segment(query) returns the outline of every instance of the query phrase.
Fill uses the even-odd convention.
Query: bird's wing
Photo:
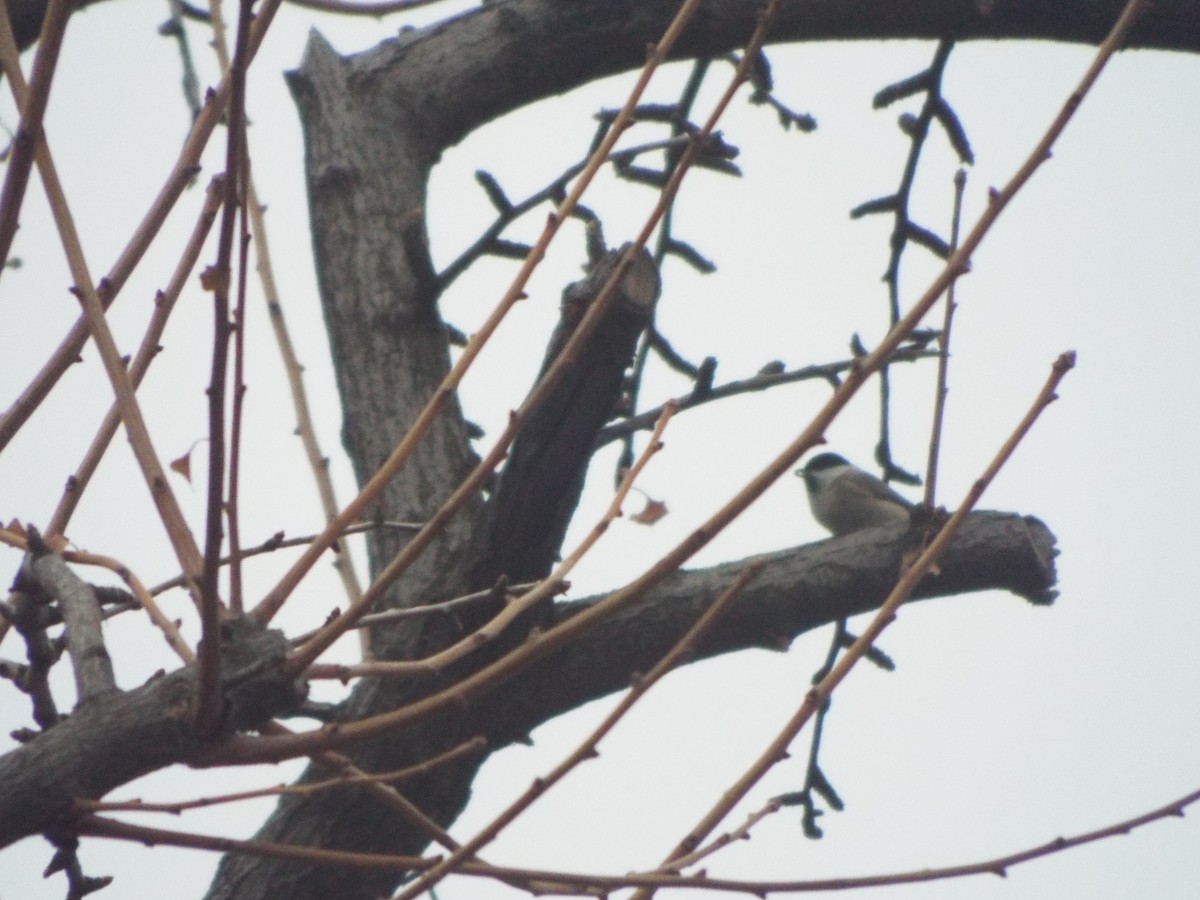
[[[896,492],[880,480],[856,477],[850,476],[843,479],[846,483],[845,487],[854,494],[864,499],[882,500],[895,503],[908,509],[913,505],[911,501]]]

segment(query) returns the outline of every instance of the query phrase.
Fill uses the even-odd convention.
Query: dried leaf
[[[661,501],[647,498],[645,506],[640,512],[630,517],[632,521],[640,524],[649,526],[654,524],[669,513],[666,504]]]
[[[190,456],[191,448],[182,455],[169,463],[169,468],[183,477],[191,484],[190,467]]]

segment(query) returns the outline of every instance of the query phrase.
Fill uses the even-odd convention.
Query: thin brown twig
[[[153,623],[162,633],[168,644],[185,664],[194,661],[194,654],[180,633],[175,622],[166,617],[138,578],[126,565],[115,559],[103,555],[74,551],[67,551],[62,554],[65,560],[78,564],[99,566],[113,572],[125,583]]]
[[[777,798],[773,798],[762,807],[749,814],[741,825],[721,835],[687,855],[675,861],[673,868],[680,870],[694,865],[698,862],[737,841],[749,840],[751,830],[761,822],[782,809],[783,805]]]
[[[433,862],[420,857],[373,853],[359,853],[255,840],[243,840],[140,826],[92,815],[83,815],[74,822],[74,831],[78,836],[103,837],[136,841],[148,846],[165,845],[185,847],[223,853],[236,853],[278,859],[343,866],[353,868],[401,872],[424,869]]]
[[[426,616],[432,614],[442,614],[458,606],[467,605],[497,596],[497,587],[473,592],[443,601],[423,606],[392,609],[364,616],[358,624],[359,627],[383,624],[409,618]],[[517,584],[506,585],[504,590],[506,597],[514,597],[536,586],[538,582],[526,582]],[[560,585],[565,591],[569,586],[569,582]]]
[[[83,307],[85,319],[113,388],[134,456],[142,473],[169,540],[184,572],[198,573],[200,560],[198,548],[168,483],[154,448],[122,358],[104,315],[104,309],[89,271],[70,209],[43,133],[35,148],[35,158],[74,282],[73,292]],[[19,67],[6,66],[18,104],[23,107],[28,100],[28,90]],[[7,57],[13,47],[5,42],[0,48],[0,53]]]
[[[425,527],[389,564],[363,596],[363,609],[347,611],[291,657],[289,668],[298,673],[363,614],[379,593],[392,583],[424,549],[441,526],[478,487],[488,472],[498,463],[528,410],[535,407],[572,363],[614,295],[625,272],[645,244],[677,192],[683,178],[742,83],[747,80],[751,61],[761,46],[781,4],[773,0],[748,40],[746,53],[703,127],[686,147],[637,239],[631,242],[556,360],[516,413],[511,414],[507,428],[486,457],[433,516]],[[640,578],[581,615],[547,633],[463,681],[456,690],[469,684],[478,691],[487,683],[488,674],[524,667],[541,653],[570,639],[569,635],[611,615],[660,581],[707,543],[785,470],[764,472],[714,517]],[[388,730],[394,717],[426,716],[449,696],[443,691],[409,707],[341,727],[336,735],[323,731],[320,740],[358,740],[373,728]],[[807,432],[785,454],[789,466],[816,441],[817,435],[807,437]],[[915,320],[876,356],[886,358],[916,324]],[[682,27],[683,13],[692,9],[686,3],[664,37]],[[866,375],[862,372],[840,402],[843,406]],[[825,409],[836,411],[837,391]],[[224,747],[225,752],[241,741],[236,736]],[[666,53],[665,43],[655,48],[655,56]],[[298,735],[297,744],[312,739]],[[607,147],[602,144],[596,153],[607,153]],[[255,752],[244,746],[234,752]]]
[[[373,661],[354,666],[337,667],[339,671],[351,676],[366,675],[383,675],[430,674],[439,672],[499,638],[506,629],[537,606],[548,601],[561,590],[567,576],[607,531],[611,523],[622,515],[621,507],[642,471],[653,456],[663,448],[662,436],[674,412],[674,407],[668,403],[663,409],[653,434],[637,460],[626,472],[606,511],[573,551],[559,563],[551,574],[520,596],[508,602],[501,611],[477,630],[465,636],[449,647],[426,658],[410,661]]]
[[[524,287],[562,223],[574,209],[621,134],[633,120],[634,110],[650,79],[698,6],[698,0],[686,0],[650,54],[627,100],[571,190],[548,219],[542,233],[497,306],[467,344],[451,370],[420,413],[391,456],[323,534],[252,613],[264,623],[271,619],[346,521],[357,517],[402,467],[444,406],[449,402],[462,377],[513,305],[522,297]],[[460,506],[472,495],[499,462],[528,411],[545,397],[573,360],[574,351],[593,331],[629,261],[624,259],[616,268],[607,295],[602,289],[556,361],[511,420],[495,446],[406,547],[391,562],[357,602],[293,656],[292,669],[298,672],[307,667],[334,641],[367,612],[401,573],[420,555]]]
[[[233,331],[234,353],[233,394],[231,406],[228,494],[225,509],[228,524],[229,606],[232,615],[239,617],[244,613],[242,577],[242,551],[240,533],[240,492],[242,429],[244,418],[246,388],[245,377],[245,351],[247,269],[250,239],[245,212],[245,196],[240,219],[240,240],[237,300],[234,308]],[[245,186],[248,176],[248,157],[243,155],[241,181]],[[218,567],[225,565],[226,558],[218,558]]]
[[[946,400],[948,393],[947,383],[951,332],[954,314],[957,306],[955,297],[957,278],[950,283],[947,290],[943,323],[938,339],[939,348],[934,410],[926,474],[924,504],[929,509],[935,508],[938,465]],[[959,168],[954,179],[955,193],[953,207],[950,248],[952,253],[957,248],[961,221],[962,204],[967,177],[965,169]]]
[[[247,268],[250,240],[247,212],[249,200],[250,165],[245,103],[245,82],[249,61],[244,57],[253,15],[251,0],[244,0],[239,6],[239,25],[232,68],[227,169],[229,162],[236,165],[239,237],[238,288],[233,324],[234,352],[234,378],[230,428],[229,481],[224,513],[228,522],[230,606],[231,615],[240,616],[244,613],[241,571],[242,555],[240,537],[239,499],[241,431],[246,387],[244,382]],[[222,76],[230,72],[223,18],[219,1],[210,4],[210,21],[214,29],[214,49],[220,61]],[[223,565],[217,548],[217,570]],[[238,132],[235,144],[233,133],[235,126]]]
[[[800,707],[758,758],[664,859],[661,869],[676,870],[678,861],[692,852],[761,778],[775,765],[787,756],[787,749],[803,727],[828,700],[831,694],[872,646],[883,630],[895,620],[900,606],[935,564],[995,476],[1047,406],[1057,398],[1055,391],[1059,382],[1074,365],[1074,353],[1063,353],[1054,363],[1049,377],[1030,408],[978,480],[974,483],[959,507],[939,530],[918,558],[903,573],[870,624],[826,675],[808,691]],[[653,890],[639,890],[630,900],[648,900]]]
[[[526,791],[464,845],[413,881],[395,900],[411,900],[438,883],[495,838],[510,824],[580,764],[599,755],[598,746],[635,704],[664,676],[695,651],[700,638],[708,632],[745,588],[764,569],[765,563],[759,562],[745,567],[727,589],[721,593],[697,620],[644,677],[635,677],[631,687],[614,710],[549,774],[534,781]]]
[[[743,893],[759,897],[772,893],[797,893],[857,889],[898,884],[920,883],[979,874],[1006,875],[1008,868],[1077,847],[1126,834],[1167,817],[1183,818],[1185,808],[1200,801],[1199,789],[1155,810],[1100,829],[1067,838],[1058,838],[1041,845],[987,861],[939,869],[926,868],[913,871],[866,877],[784,881],[750,881],[713,878],[705,874],[687,877],[666,873],[604,875],[492,866],[475,862],[465,862],[457,874],[557,885],[562,891],[587,892],[609,892],[632,887],[691,888]],[[85,816],[75,823],[75,833],[155,845],[160,844],[286,860],[315,861],[326,864],[389,871],[421,871],[437,864],[437,859],[333,851],[260,841],[243,841],[133,825],[93,816]]]
[[[297,421],[297,429],[317,490],[326,524],[336,518],[339,509],[328,463],[318,441],[303,380],[303,369],[299,362],[289,332],[273,270],[262,207],[251,171],[247,184],[247,210],[254,242],[257,266],[267,312],[280,354]],[[351,555],[344,541],[338,540],[331,548],[336,555],[334,566],[340,577],[348,602],[354,604],[361,596],[362,590]],[[369,652],[369,633],[364,632],[360,643],[364,658]]]
[[[111,571],[124,581],[132,594],[146,611],[155,625],[162,631],[167,642],[186,664],[195,659],[192,651],[180,634],[175,624],[162,613],[150,593],[128,566],[111,557],[79,551],[64,550],[61,555],[64,560],[75,564],[97,566]],[[25,551],[29,549],[28,539],[25,535],[10,529],[0,529],[0,543]],[[0,626],[7,626],[7,620],[0,620]],[[0,639],[4,634],[5,628],[0,627]]]
[[[209,183],[204,204],[173,273],[165,289],[156,295],[154,310],[138,350],[129,367],[129,377],[135,390],[139,387],[151,364],[161,350],[160,341],[172,311],[198,259],[220,206],[221,200],[220,175]],[[106,414],[82,461],[71,476],[47,527],[47,536],[59,535],[64,533],[83,494],[120,424],[120,411],[115,402]]]
[[[195,121],[173,168],[152,204],[111,269],[97,286],[104,308],[110,306],[160,230],[167,216],[187,185],[199,170],[199,159],[213,131],[221,120],[230,92],[230,79],[224,78],[217,88],[209,90],[204,108]],[[81,315],[38,372],[0,419],[0,452],[46,398],[62,376],[77,359],[89,335],[86,317]],[[249,50],[250,57],[256,53],[282,0],[263,0],[256,14]]]
[[[538,581],[508,586],[497,586],[424,606],[393,609],[365,616],[354,626],[360,629],[371,628],[405,619],[436,615],[445,615],[459,607],[467,607],[484,602],[492,603],[498,600],[506,602],[537,586]],[[331,679],[346,682],[352,678],[374,673],[361,667],[372,665],[370,660],[355,665],[329,664],[317,663],[310,667],[305,676],[311,680]],[[300,645],[318,632],[314,630],[288,639],[294,645]],[[558,588],[563,592],[569,589],[569,582],[558,582]]]
[[[475,492],[502,458],[531,410],[536,409],[576,360],[583,347],[611,303],[625,274],[648,242],[652,232],[673,201],[687,172],[712,134],[736,91],[749,78],[750,60],[762,44],[780,5],[774,0],[761,17],[747,45],[747,55],[738,66],[724,94],[715,105],[706,123],[686,146],[640,233],[619,257],[609,277],[551,365],[517,411],[511,414],[505,429],[492,448],[418,534],[389,563],[364,594],[359,608],[352,608],[324,628],[312,641],[298,649],[289,661],[289,670],[298,674],[314,662],[316,658],[368,610],[378,597],[421,555],[444,525]],[[648,78],[654,62],[664,60],[669,49],[695,8],[695,4],[686,0],[658,44],[653,46],[636,88],[593,155],[597,168],[611,146],[609,140]],[[259,606],[277,609],[281,599],[269,606],[266,600]],[[537,246],[527,259],[524,269],[539,251]],[[416,425],[402,444],[413,436]],[[562,220],[555,216],[550,224]]]
[[[221,700],[220,683],[220,661],[218,632],[223,608],[219,588],[226,508],[226,392],[228,376],[228,357],[231,332],[229,293],[231,285],[235,230],[244,205],[245,107],[248,41],[252,18],[252,0],[240,0],[233,62],[226,60],[225,37],[219,12],[212,20],[215,35],[214,46],[230,79],[230,99],[227,110],[224,197],[217,246],[217,262],[205,272],[213,297],[213,333],[210,383],[208,389],[208,470],[205,539],[201,585],[201,632],[196,723],[201,733],[209,733],[216,725]],[[231,551],[231,569],[240,566],[237,551]],[[244,286],[244,268],[239,274],[239,283]]]
[[[255,556],[309,544],[316,538],[315,534],[292,538],[284,538],[282,531],[254,547],[241,549],[242,560]],[[358,534],[381,528],[392,528],[415,531],[420,529],[422,523],[393,521],[391,520],[354,523],[343,532],[343,536]],[[153,586],[149,592],[153,595],[158,595],[168,590],[184,586],[185,582],[184,577],[179,575]],[[228,556],[222,558],[221,565],[227,565],[232,560]]]
[[[404,821],[418,832],[426,835],[430,841],[451,850],[457,848],[458,843],[439,825],[390,785],[379,782],[365,784],[364,789],[396,812]],[[347,756],[331,751],[322,751],[309,756],[311,760],[342,776],[359,777],[368,774],[353,763]],[[293,734],[291,730],[278,721],[271,721],[264,726],[263,734]]]
[[[309,795],[340,787],[378,784],[390,785],[426,776],[441,766],[480,754],[487,747],[484,738],[477,737],[461,743],[449,750],[421,763],[390,772],[375,774],[344,774],[324,780],[290,785],[282,785],[173,802],[147,802],[140,799],[117,801],[76,800],[76,807],[81,811],[91,813],[126,811],[179,814],[190,810],[272,796],[295,795]]]
[[[524,669],[535,660],[565,646],[599,622],[632,603],[708,543],[779,478],[791,470],[802,455],[821,441],[824,431],[866,381],[896,350],[943,294],[955,276],[966,269],[971,256],[1013,197],[1047,158],[1054,143],[1141,10],[1146,0],[1131,0],[1079,84],[1034,150],[1002,190],[996,191],[977,222],[924,293],[871,353],[864,355],[797,438],[744,487],[742,491],[642,575],[591,608],[537,637],[453,686],[400,709],[330,729],[323,729],[287,738],[234,736],[196,763],[209,765],[272,761],[354,743],[397,728],[414,725]],[[743,59],[753,59],[757,48],[747,51]]]

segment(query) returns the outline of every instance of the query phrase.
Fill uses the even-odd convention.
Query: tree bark
[[[290,81],[305,131],[314,249],[346,417],[345,441],[361,480],[368,477],[434,390],[448,361],[423,215],[429,173],[442,152],[482,124],[535,100],[641,64],[647,43],[658,39],[678,4],[645,0],[506,0],[428,28],[405,32],[370,51],[342,59],[317,35]],[[582,647],[545,661],[480,706],[354,750],[354,764],[371,772],[412,764],[473,735],[484,734],[494,750],[578,704],[621,687],[662,653],[730,577],[725,570],[679,576],[634,613],[616,618]],[[1037,37],[1094,43],[1103,37],[1120,3],[996,4],[986,16],[978,3],[787,2],[772,40]],[[857,538],[820,545],[822,553],[852,552],[854,576],[840,587],[806,581],[802,568],[777,581],[765,573],[750,591],[731,619],[706,654],[751,646],[775,646],[798,632],[878,604],[896,572],[895,554],[865,553]],[[258,837],[298,844],[397,852],[420,852],[429,838],[360,790],[284,799]],[[497,509],[520,509],[521,503],[478,500],[393,598],[406,606],[432,602],[519,569],[495,526]],[[223,861],[210,897],[373,896],[392,887],[392,877],[229,856]],[[460,412],[453,407],[381,505],[386,516],[422,516],[436,497],[447,496],[472,460]],[[1015,571],[1042,573],[1016,592],[1042,597],[1054,579],[1048,556],[1052,540],[1042,525],[1013,518],[1027,557],[1017,570],[1001,562],[1000,546],[984,539],[976,570],[957,591],[1002,583]],[[756,5],[734,0],[707,0],[678,46],[677,57],[733,51],[755,25]],[[465,803],[482,757],[447,768],[405,791],[406,797],[441,825],[451,823]],[[1200,32],[1200,15],[1183,3],[1158,7],[1134,35],[1136,45],[1187,48]],[[375,635],[378,655],[402,659],[443,646],[460,634],[464,623],[437,619],[420,628]],[[356,688],[342,712],[348,719],[390,710],[436,687],[370,679]],[[563,535],[542,516],[537,563],[521,574],[541,571]],[[372,555],[375,570],[396,548],[376,545]],[[540,505],[563,509],[561,496]],[[766,603],[767,585],[774,585],[775,603]],[[314,766],[305,780],[328,775]],[[944,564],[941,590],[952,585]],[[566,603],[554,615],[569,615],[573,607]]]
[[[353,755],[358,766],[375,772],[395,768],[401,756],[415,763],[431,732],[453,735],[456,742],[483,735],[489,753],[527,737],[536,726],[594,699],[629,686],[632,678],[655,664],[748,563],[767,563],[718,625],[706,635],[691,661],[751,648],[783,650],[798,634],[879,606],[894,583],[906,543],[904,530],[883,528],[672,576],[635,607],[606,621],[564,651],[547,656],[470,707],[411,732],[368,744]],[[940,575],[925,579],[915,596],[924,598],[993,589],[1006,590],[1039,604],[1052,600],[1054,537],[1039,520],[1008,514],[981,512],[972,514],[940,564]],[[362,789],[347,789],[284,799],[256,838],[296,845],[395,853],[419,853],[430,839]],[[225,857],[208,897],[244,900],[286,896],[291,900],[336,896],[345,900],[383,896],[396,885],[394,875],[239,856]],[[405,797],[441,824],[452,822],[466,802],[470,783],[487,754],[437,771],[403,790]],[[595,597],[555,606],[555,621],[563,621],[604,599]],[[304,780],[330,776],[329,771],[313,767]]]
[[[370,476],[399,440],[449,369],[449,346],[437,306],[437,280],[428,254],[424,210],[429,173],[442,152],[485,123],[532,101],[638,66],[679,5],[676,0],[497,0],[462,16],[388,40],[372,50],[343,59],[316,35],[290,82],[304,126],[314,256],[344,411],[344,441],[360,482]],[[746,561],[673,576],[636,607],[598,626],[569,651],[546,657],[476,706],[352,750],[354,764],[368,772],[394,769],[423,759],[471,736],[484,735],[491,751],[524,737],[538,725],[578,705],[621,688],[661,656],[744,565]],[[180,711],[190,702],[195,676],[186,668],[134,691],[103,695],[0,761],[0,845],[67,822],[71,796],[99,796],[147,771],[194,758],[203,746]],[[767,566],[697,653],[699,658],[754,647],[779,648],[804,631],[877,606],[895,578],[903,539],[883,529],[765,556]],[[906,39],[1032,39],[1094,43],[1102,39],[1122,4],[1117,0],[995,0],[786,0],[771,41]],[[942,596],[995,588],[1046,603],[1053,582],[1053,537],[1040,521],[1008,515],[977,513],[919,596]],[[429,839],[363,790],[341,790],[284,799],[258,837],[304,845],[419,853]],[[387,606],[419,606],[458,595],[517,568],[503,559],[494,525],[503,502],[482,495],[475,498],[387,597]],[[431,513],[476,462],[461,411],[452,399],[378,505],[381,516],[420,519]],[[210,890],[211,897],[369,897],[390,889],[392,877],[229,856]],[[705,0],[674,54],[681,58],[732,52],[755,25],[758,5],[744,0]],[[1200,4],[1159,0],[1132,32],[1128,46],[1195,52],[1200,49]],[[483,756],[440,769],[405,792],[435,822],[447,825],[460,813]],[[415,627],[377,628],[371,645],[380,658],[421,657],[457,639],[471,622],[431,615]],[[462,667],[435,684],[366,678],[339,712],[348,721],[399,707],[464,673]],[[251,728],[297,704],[287,685],[270,682],[260,697],[253,681],[230,686],[229,697],[251,696],[228,721],[231,728]],[[538,568],[561,540],[560,520],[586,464],[586,451],[564,451],[564,492],[550,499]],[[44,3],[21,0],[14,16],[23,47],[33,40]],[[404,535],[379,532],[369,544],[375,572],[403,545]],[[283,654],[277,634],[244,637],[267,656]],[[598,598],[556,605],[555,620],[571,616]],[[305,780],[329,774],[314,765]]]

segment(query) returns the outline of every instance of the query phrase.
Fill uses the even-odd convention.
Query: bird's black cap
[[[825,452],[811,458],[803,467],[803,472],[816,472],[840,466],[849,465],[848,461],[840,455],[832,452]]]

